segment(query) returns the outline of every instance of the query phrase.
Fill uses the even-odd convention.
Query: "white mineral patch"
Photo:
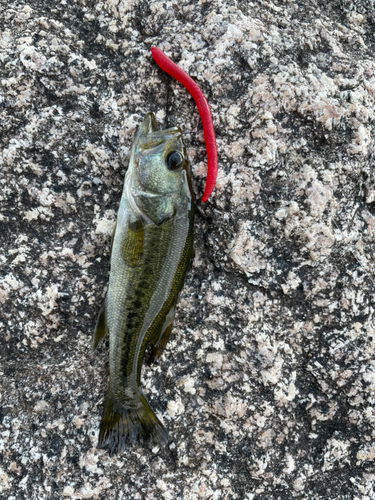
[[[303,233],[306,239],[306,246],[309,250],[311,259],[314,260],[318,260],[326,257],[330,252],[335,240],[334,236],[329,227],[323,224],[317,223],[310,225],[312,226]]]
[[[358,451],[356,456],[357,460],[357,465],[364,461],[373,461],[375,458],[375,443],[371,443],[369,444],[363,445],[359,451]]]
[[[222,366],[223,360],[223,355],[220,353],[214,352],[216,353],[211,353],[207,354],[206,358],[206,362],[212,364],[213,368],[216,370],[220,370]]]
[[[167,407],[167,412],[170,417],[173,418],[177,415],[179,414],[183,414],[185,410],[184,406],[180,400],[176,400],[178,401],[169,401]]]
[[[334,438],[330,438],[327,443],[326,448],[324,455],[324,464],[322,469],[324,472],[328,470],[332,470],[335,466],[344,467],[349,461],[348,459],[350,443],[349,441],[342,441]]]
[[[115,221],[103,218],[96,221],[96,233],[101,234],[107,235],[111,235],[113,232]]]
[[[183,383],[185,392],[192,394],[192,395],[196,393],[196,388],[194,387],[195,383],[194,379],[192,377],[188,377],[184,379]]]
[[[292,271],[291,270],[288,274],[287,280],[285,284],[282,287],[284,293],[287,294],[289,290],[293,290],[297,288],[300,284],[301,280],[297,274],[296,274]]]
[[[49,409],[49,405],[46,401],[42,400],[39,400],[34,406],[34,411],[43,413]]]
[[[248,230],[251,228],[251,223],[243,223],[239,232],[236,237],[231,243],[229,253],[234,262],[244,270],[246,274],[251,275],[260,271],[266,267],[266,260],[261,258],[262,252],[265,246],[262,242],[252,237]]]
[[[73,497],[74,493],[74,489],[70,486],[65,486],[62,492],[63,496],[68,497]]]
[[[235,206],[240,205],[248,205],[260,191],[261,185],[261,181],[257,174],[242,165],[238,165],[233,168],[228,178],[228,182],[230,182],[232,186],[232,202]]]

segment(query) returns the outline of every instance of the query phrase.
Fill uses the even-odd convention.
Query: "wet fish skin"
[[[107,448],[111,454],[124,450],[129,443],[139,442],[151,447],[156,444],[163,445],[168,442],[168,433],[147,402],[141,387],[141,370],[146,348],[150,344],[153,358],[158,358],[169,339],[176,306],[192,256],[193,248],[193,197],[190,182],[186,150],[183,144],[181,131],[178,127],[157,131],[154,115],[150,113],[145,118],[137,134],[131,151],[129,167],[126,176],[112,246],[109,285],[104,305],[100,311],[93,341],[94,350],[108,332],[110,337],[110,377],[99,435],[99,447]]]

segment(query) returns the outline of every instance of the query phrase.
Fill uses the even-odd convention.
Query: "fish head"
[[[158,225],[174,216],[183,202],[187,199],[191,200],[191,192],[186,148],[183,143],[181,128],[175,127],[158,131],[154,115],[150,112],[145,117],[136,137],[130,166],[132,170],[131,195],[138,209],[146,218]]]

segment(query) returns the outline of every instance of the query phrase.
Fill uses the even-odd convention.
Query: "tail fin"
[[[133,403],[132,407],[126,407],[126,404],[114,402],[110,388],[109,387],[105,401],[104,414],[102,420],[99,435],[98,447],[108,449],[110,455],[126,450],[128,444],[138,442],[151,448],[155,445],[165,446],[168,442],[168,433],[151,408],[142,392],[138,404]]]

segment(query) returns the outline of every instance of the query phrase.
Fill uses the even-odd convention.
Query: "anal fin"
[[[93,338],[93,351],[95,351],[100,342],[103,340],[108,332],[105,319],[105,307],[106,301],[104,301],[104,302],[99,312],[99,313],[94,333]]]
[[[159,359],[170,337],[172,330],[173,323],[175,312],[176,307],[172,306],[166,317],[165,321],[161,330],[161,333],[158,339],[151,343],[151,357],[150,361],[154,362]]]

